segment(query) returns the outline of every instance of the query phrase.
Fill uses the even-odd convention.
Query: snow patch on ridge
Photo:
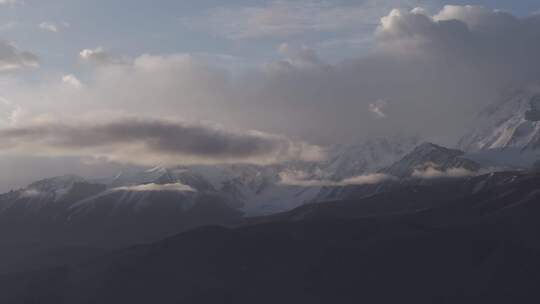
[[[198,191],[190,186],[179,183],[161,184],[151,183],[149,184],[145,184],[130,186],[126,186],[114,188],[113,187],[112,191],[118,191],[139,192],[147,192],[164,191],[187,192],[196,192]]]

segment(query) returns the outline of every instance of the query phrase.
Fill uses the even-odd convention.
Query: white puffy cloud
[[[72,74],[67,74],[69,75],[64,75],[62,78],[62,82],[66,84],[71,86],[76,89],[81,89],[83,86],[82,82],[74,75]]]
[[[387,16],[382,19],[378,31],[379,44],[382,49],[395,55],[422,56],[448,64],[458,63],[471,65],[471,70],[485,72],[492,70],[498,70],[502,74],[510,72],[512,77],[516,77],[518,82],[530,75],[524,67],[532,61],[535,64],[539,63],[534,55],[540,48],[540,44],[537,39],[540,34],[540,16],[532,16],[519,18],[505,12],[497,11],[478,6],[463,6],[447,5],[438,13],[432,16],[399,10],[394,10]],[[534,73],[535,81],[538,74]]]
[[[463,22],[472,28],[489,26],[498,24],[502,24],[506,22],[514,22],[516,19],[507,13],[489,9],[481,6],[469,5],[462,6],[458,5],[445,5],[439,13],[433,16],[433,20],[437,22],[452,20],[458,20]]]

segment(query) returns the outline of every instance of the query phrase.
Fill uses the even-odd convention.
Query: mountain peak
[[[443,153],[451,155],[459,156],[464,154],[464,152],[460,150],[447,148],[442,146],[438,145],[428,142],[424,142],[415,148],[409,155],[416,155],[420,154],[425,155],[431,153]]]
[[[62,175],[64,176],[59,176],[40,180],[29,185],[27,188],[43,191],[54,191],[60,189],[67,188],[73,184],[77,182],[83,182],[86,180],[80,176],[74,175]]]
[[[536,149],[540,147],[540,91],[531,89],[520,91],[511,96],[489,106],[482,112],[478,118],[478,126],[472,130],[469,134],[462,138],[458,144],[460,148],[468,152],[476,152],[485,150],[513,148],[520,149]]]
[[[466,153],[460,150],[446,148],[432,143],[427,142],[418,146],[411,152],[402,158],[402,159],[388,167],[381,170],[382,173],[404,178],[407,177],[411,177],[416,170],[424,170],[427,168],[433,168],[442,172],[451,169],[455,169],[457,168],[472,171],[476,171],[480,169],[480,165],[470,160],[461,157]]]

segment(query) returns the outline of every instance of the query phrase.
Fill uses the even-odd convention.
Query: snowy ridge
[[[482,150],[512,148],[527,149],[536,149],[540,148],[540,122],[530,120],[529,114],[534,110],[540,100],[540,90],[536,89],[530,89],[521,91],[509,98],[504,99],[500,102],[492,105],[479,115],[479,126],[469,134],[462,138],[458,144],[459,149],[469,152],[477,152]]]
[[[247,216],[268,214],[288,210],[316,200],[325,186],[314,186],[309,187],[281,184],[281,173],[289,171],[300,172],[306,176],[315,180],[338,181],[375,172],[401,158],[418,144],[418,138],[396,138],[390,139],[374,139],[355,145],[330,147],[328,159],[318,162],[299,161],[265,166],[247,165],[215,165],[181,166],[170,168],[159,166],[145,170],[134,170],[122,172],[110,178],[86,182],[83,178],[72,176],[57,177],[37,182],[14,193],[3,195],[0,199],[0,211],[11,208],[16,205],[18,209],[39,209],[60,200],[70,192],[72,185],[79,183],[81,188],[87,187],[93,190],[70,196],[68,201],[64,202],[67,213],[79,216],[93,212],[97,209],[106,210],[108,215],[115,214],[119,212],[142,213],[151,206],[152,201],[167,201],[169,205],[175,203],[183,209],[192,207],[199,197],[211,196],[230,207],[243,211]],[[171,189],[193,189],[189,193]],[[163,187],[158,185],[177,185],[174,187]],[[171,191],[144,191],[154,189]]]
[[[464,158],[465,152],[454,149],[450,149],[430,143],[424,143],[416,148],[402,159],[381,171],[383,173],[402,178],[414,177],[415,175],[420,176],[422,172],[447,172],[450,170],[465,170],[468,172],[475,172],[480,170],[481,165],[471,160]]]

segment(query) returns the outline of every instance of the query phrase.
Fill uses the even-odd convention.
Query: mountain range
[[[0,196],[0,303],[298,303],[395,302],[404,297],[428,303],[503,302],[518,295],[538,295],[533,285],[540,279],[540,245],[537,240],[540,193],[539,161],[540,155],[540,95],[533,90],[523,90],[491,106],[480,114],[478,127],[462,138],[455,148],[422,141],[416,137],[369,140],[355,145],[330,147],[326,160],[315,162],[295,161],[270,165],[198,165],[154,168],[128,171],[104,179],[90,179],[70,175],[45,179]]]
[[[474,177],[434,181],[427,184],[401,183],[384,192],[367,197],[350,195],[349,199],[302,206],[289,212],[250,219],[230,228],[213,226],[196,229],[150,244],[133,246],[79,262],[37,271],[0,276],[0,302],[5,303],[30,303],[37,298],[39,303],[325,303],[333,302],[344,303],[392,303],[405,299],[419,303],[507,303],[511,300],[526,303],[540,299],[537,283],[540,278],[540,244],[537,237],[540,195],[538,172],[502,172]]]

